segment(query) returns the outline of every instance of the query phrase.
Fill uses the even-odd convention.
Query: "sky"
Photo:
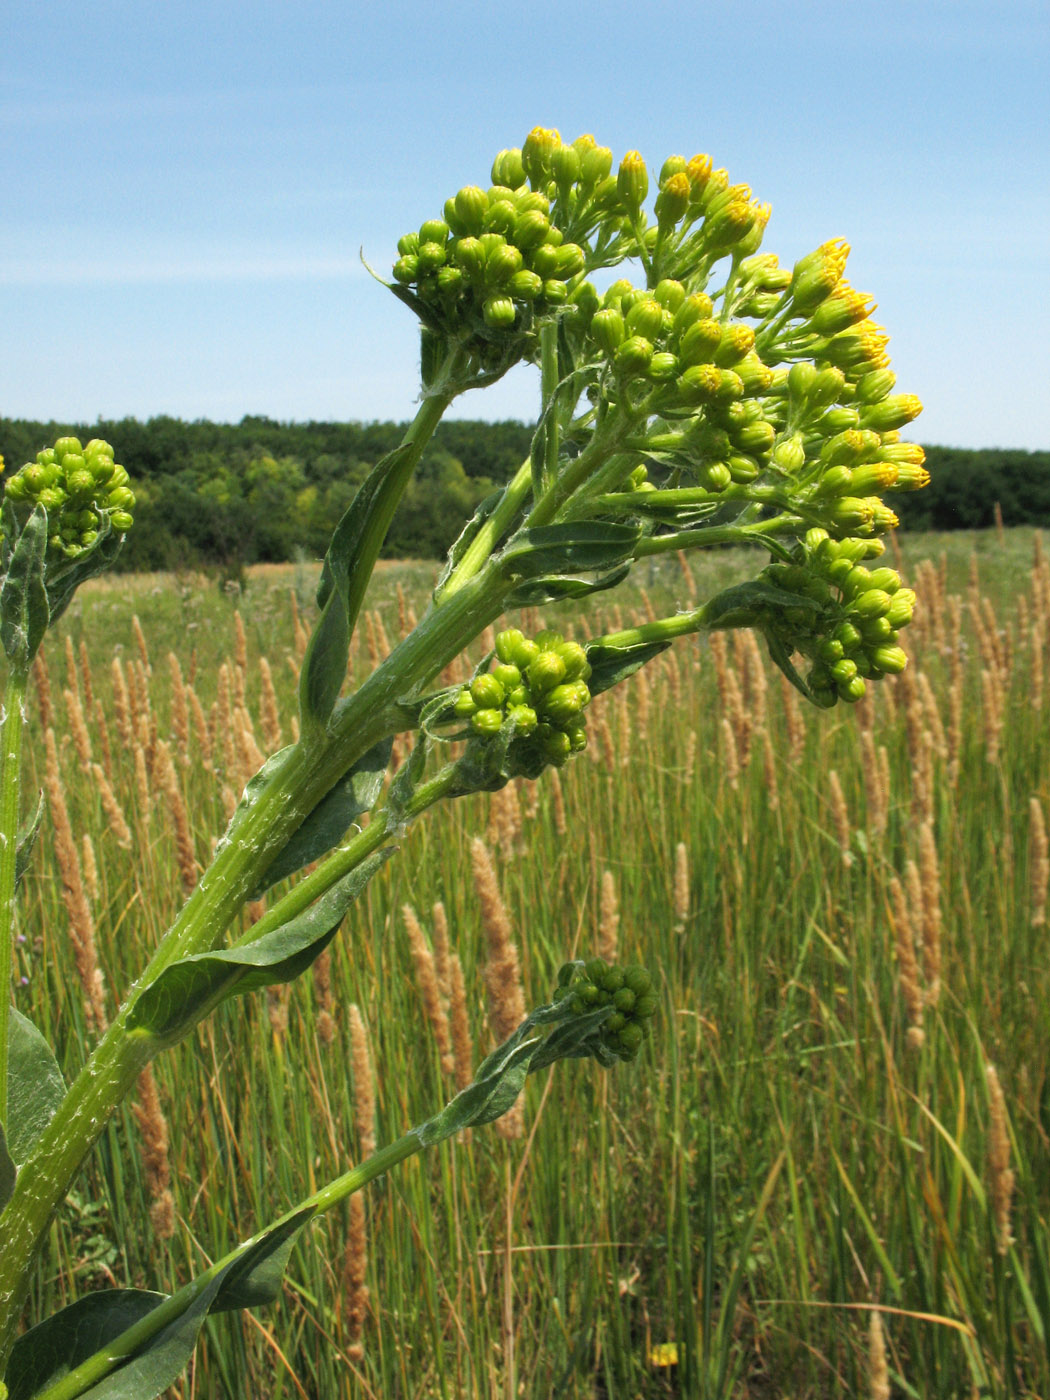
[[[418,396],[418,338],[412,315],[367,273],[360,256],[388,277],[398,237],[435,214],[462,184],[488,184],[492,157],[538,125],[558,127],[566,141],[586,131],[620,155],[638,148],[655,172],[668,154],[705,152],[774,208],[763,246],[788,264],[832,236],[850,240],[849,280],[876,299],[900,388],[926,404],[913,436],[929,444],[1050,449],[1050,3],[933,0],[815,3],[762,0],[521,4],[446,0],[442,5],[188,0],[159,5],[140,0],[4,0],[0,23],[0,415],[70,421],[163,414],[237,422],[246,413],[286,420],[408,419]],[[453,417],[532,419],[539,396],[534,370],[519,368],[498,385],[460,398]]]

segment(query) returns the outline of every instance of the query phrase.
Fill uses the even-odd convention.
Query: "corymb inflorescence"
[[[554,995],[555,1002],[566,1002],[580,1016],[605,1008],[612,1008],[600,1024],[598,1034],[603,1046],[620,1060],[629,1061],[636,1058],[651,1028],[651,1020],[659,1007],[649,971],[639,965],[618,966],[608,964],[599,956],[584,962],[567,964]]]
[[[591,671],[584,648],[553,631],[541,632],[532,640],[516,629],[507,629],[497,635],[492,669],[478,674],[456,699],[453,710],[457,717],[468,720],[475,736],[481,740],[495,738],[507,726],[514,727],[508,756],[513,773],[535,778],[547,765],[561,766],[571,754],[587,747],[584,711],[592,699],[586,683]]]
[[[394,288],[418,310],[428,333],[506,365],[517,357],[542,365],[545,400],[529,525],[607,520],[643,531],[636,557],[712,543],[757,544],[773,557],[751,620],[737,607],[731,625],[762,625],[780,663],[819,705],[861,698],[867,680],[902,669],[898,633],[910,618],[909,596],[884,568],[869,585],[863,569],[899,521],[885,499],[891,492],[919,490],[928,480],[922,448],[900,437],[923,407],[913,394],[896,392],[885,330],[872,319],[875,302],[846,279],[849,244],[833,237],[787,268],[761,247],[772,211],[704,155],[667,157],[654,180],[640,153],[629,150],[616,165],[611,151],[586,134],[567,144],[555,130],[536,127],[520,148],[501,151],[492,166],[490,187],[467,186],[399,246]],[[503,724],[507,709],[478,692],[476,726]],[[814,663],[808,682],[788,665],[796,651]],[[591,276],[614,268],[600,292]]]
[[[53,446],[38,452],[34,461],[26,464],[5,483],[5,498],[17,507],[43,506],[47,512],[49,548],[70,559],[75,558],[96,543],[103,514],[107,516],[113,531],[122,534],[132,527],[135,501],[126,470],[114,461],[113,447],[101,439],[92,439],[84,446],[77,437],[58,438]]]

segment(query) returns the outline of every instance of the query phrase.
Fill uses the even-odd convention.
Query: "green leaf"
[[[169,1298],[126,1290],[107,1307],[105,1302],[81,1300],[21,1337],[12,1351],[7,1378],[12,1400],[43,1400],[47,1390],[78,1365],[96,1360],[96,1372],[110,1370],[100,1380],[87,1377],[82,1388],[74,1388],[67,1393],[88,1400],[153,1400],[178,1378],[191,1356],[206,1315],[271,1302],[278,1296],[281,1280],[296,1239],[316,1213],[312,1206],[286,1216]],[[22,1375],[31,1363],[38,1365],[49,1345],[55,1363],[42,1388],[32,1378],[23,1385]],[[80,1306],[88,1309],[88,1318],[105,1337],[101,1344],[79,1335],[82,1316],[66,1317]],[[130,1322],[116,1328],[118,1307],[123,1307]],[[40,1328],[49,1328],[48,1335],[34,1339]],[[88,1296],[103,1300],[113,1295],[104,1293]]]
[[[65,1084],[50,1045],[30,1020],[12,1006],[9,1011],[8,1036],[8,1095],[7,1148],[15,1163],[20,1164],[27,1159],[35,1143],[53,1116],[65,1093]]]
[[[123,535],[113,531],[108,514],[103,511],[99,518],[96,540],[73,560],[49,561],[46,577],[47,595],[50,608],[50,624],[53,625],[66,609],[78,587],[87,580],[97,576],[110,568],[123,547]]]
[[[281,1218],[169,1298],[127,1290],[91,1295],[28,1332],[15,1344],[7,1377],[12,1400],[49,1400],[50,1389],[78,1365],[85,1373],[57,1393],[67,1400],[152,1400],[177,1378],[192,1354],[204,1317],[211,1313],[270,1303],[279,1295],[283,1274],[296,1239],[319,1210],[315,1197]],[[611,1004],[581,1016],[562,999],[534,1010],[506,1041],[482,1062],[472,1083],[438,1114],[384,1151],[389,1164],[465,1129],[491,1122],[508,1111],[518,1097],[529,1073],[563,1058],[595,1056],[607,1064],[618,1058],[604,1050],[597,1032],[614,1010]],[[131,1326],[117,1327],[118,1308],[125,1307]],[[344,1198],[333,1192],[326,1205]],[[561,970],[570,977],[575,963]]]
[[[595,644],[587,648],[588,661],[593,670],[587,684],[592,696],[610,689],[639,670],[672,644],[668,641],[658,641],[620,648]]]
[[[704,607],[705,622],[708,627],[722,629],[762,625],[763,613],[773,610],[779,612],[787,608],[818,612],[821,605],[812,598],[782,589],[760,580],[753,580],[727,588],[710,600]]]
[[[431,742],[426,730],[422,728],[407,759],[397,771],[391,783],[386,800],[386,819],[389,829],[398,826],[403,820],[405,810],[412,798],[425,770]]]
[[[249,898],[257,899],[271,886],[326,854],[335,847],[355,820],[374,806],[381,792],[384,775],[392,752],[392,737],[381,741],[363,755],[306,818],[267,870]]]
[[[222,1001],[266,986],[293,980],[310,966],[331,941],[347,911],[376,872],[394,852],[388,849],[374,854],[347,875],[298,916],[255,941],[207,953],[188,956],[169,966],[139,994],[128,1016],[128,1031],[142,1031],[164,1046],[174,1043]]]
[[[117,1289],[89,1293],[23,1334],[14,1344],[5,1377],[9,1390],[9,1400],[28,1400],[59,1379],[151,1312],[165,1299],[163,1294],[133,1289]]]
[[[25,671],[32,662],[49,624],[50,612],[44,577],[48,524],[46,510],[38,505],[29,517],[11,553],[7,572],[0,587],[0,642],[9,662],[18,671]]]
[[[640,527],[617,522],[591,520],[550,525],[520,531],[498,556],[504,575],[511,579],[533,579],[545,574],[558,574],[573,570],[594,571],[611,568],[630,559],[642,533]]]
[[[346,675],[350,642],[374,562],[408,478],[417,448],[407,442],[377,461],[338,524],[323,563],[316,601],[321,611],[304,658],[299,685],[300,722],[304,738],[325,730]]]
[[[5,1135],[2,1127],[0,1127],[0,1211],[2,1211],[10,1199],[14,1189],[16,1173],[15,1165],[7,1148]]]
[[[542,605],[547,602],[581,598],[616,586],[626,578],[632,565],[628,561],[609,572],[592,579],[562,576],[548,576],[531,580],[514,591],[504,602],[507,608]]]
[[[792,662],[790,651],[782,638],[777,633],[769,632],[765,634],[770,657],[792,685],[808,700],[815,703],[813,693]]]
[[[43,794],[41,790],[38,795],[38,801],[34,814],[19,827],[16,838],[15,873],[15,888],[17,888],[28,866],[39,831],[45,807]]]

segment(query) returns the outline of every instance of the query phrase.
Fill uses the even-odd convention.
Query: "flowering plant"
[[[300,976],[322,952],[407,825],[437,802],[539,776],[585,747],[590,698],[619,684],[679,638],[713,629],[755,627],[789,680],[819,707],[860,700],[868,683],[906,666],[899,638],[916,601],[893,569],[872,564],[897,520],[882,494],[923,486],[922,451],[899,436],[921,405],[897,392],[871,302],[843,279],[848,246],[833,240],[787,269],[760,249],[770,210],[703,156],[665,160],[650,209],[648,168],[635,151],[618,163],[588,135],[568,144],[539,127],[493,162],[491,187],[466,186],[399,243],[389,288],[420,319],[422,402],[399,447],[377,463],[337,527],[321,568],[316,622],[300,669],[298,741],[269,757],[249,783],[212,860],[78,1076],[67,1088],[43,1036],[9,1005],[13,898],[42,814],[19,826],[19,768],[27,673],[42,640],[80,582],[111,563],[132,520],[133,491],[107,443],[62,439],[8,480],[4,500],[0,636],[8,665],[0,775],[0,968],[0,1392],[13,1400],[144,1400],[161,1392],[186,1365],[205,1315],[272,1300],[294,1241],[315,1216],[419,1149],[507,1112],[529,1075],[564,1057],[593,1057],[606,1066],[637,1057],[657,1005],[646,971],[566,963],[553,1000],[530,1013],[444,1110],[319,1190],[170,1297],[128,1288],[90,1294],[18,1335],[29,1286],[55,1211],[111,1115],[145,1067],[227,999]],[[460,393],[492,382],[522,360],[538,367],[542,405],[529,456],[506,486],[484,502],[455,542],[422,620],[360,686],[344,694],[349,647],[367,585],[397,505],[439,420]],[[500,631],[493,654],[466,685],[437,686],[442,669],[509,609],[584,598],[617,585],[647,556],[732,544],[758,547],[758,574],[685,611],[579,644],[553,632]],[[268,908],[242,938],[228,938],[242,905],[271,891]],[[395,736],[409,731],[416,741],[383,793]],[[451,738],[462,745],[446,763],[437,761]]]

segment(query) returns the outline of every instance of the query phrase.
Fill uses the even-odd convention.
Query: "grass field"
[[[484,977],[493,913],[474,880],[472,841],[487,843],[521,960],[527,1005],[546,1001],[565,957],[612,949],[653,969],[663,998],[651,1045],[636,1063],[607,1074],[591,1062],[563,1064],[529,1082],[520,1138],[486,1129],[411,1161],[315,1229],[293,1258],[279,1308],[217,1318],[177,1394],[187,1397],[613,1397],[1050,1396],[1050,978],[1045,821],[1050,817],[1050,569],[1030,531],[904,539],[904,573],[921,598],[908,641],[914,664],[855,709],[809,710],[745,633],[678,647],[591,709],[590,746],[560,776],[445,806],[408,831],[401,854],[373,881],[325,962],[289,990],[226,1005],[193,1039],[155,1064],[156,1102],[116,1120],[58,1220],[32,1302],[37,1317],[88,1289],[123,1284],[169,1289],[357,1157],[370,1132],[382,1144],[429,1115],[455,1091],[455,1069],[439,1020],[450,992],[438,901],[461,964],[475,1059],[490,1047]],[[72,837],[48,821],[23,893],[16,1004],[57,1041],[67,1070],[172,917],[259,755],[292,736],[296,668],[312,613],[313,569],[255,570],[242,593],[194,579],[113,577],[84,588],[47,647],[47,694],[37,677],[27,789],[63,790]],[[725,552],[684,571],[663,562],[614,608],[600,597],[593,631],[715,591],[754,563]],[[429,565],[382,566],[352,656],[358,678],[422,608],[435,572]],[[405,923],[409,904],[436,945],[443,984],[427,1003]],[[351,1038],[352,1005],[366,1031],[374,1073]],[[43,733],[55,732],[49,783]]]

